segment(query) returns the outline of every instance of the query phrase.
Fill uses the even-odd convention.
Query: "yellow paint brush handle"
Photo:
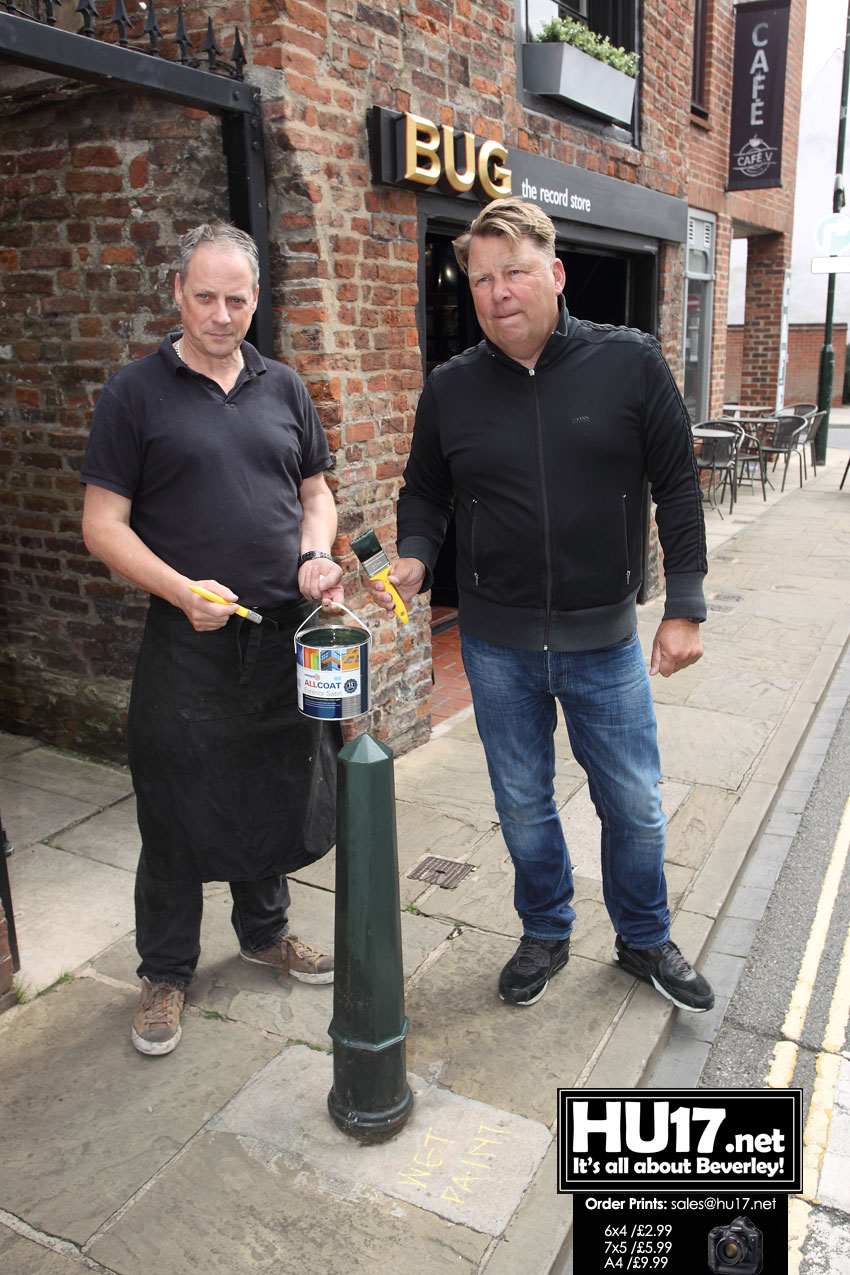
[[[389,582],[388,578],[391,567],[389,565],[369,577],[373,580],[380,580],[392,598],[394,603],[394,611],[400,622],[404,624],[408,623],[408,613],[404,603],[394,586]]]
[[[191,591],[211,602],[225,606],[232,605],[228,601],[215,593],[193,584],[189,586]],[[249,619],[256,623],[262,623],[262,617],[257,613],[241,605],[236,605],[236,613],[242,617]]]

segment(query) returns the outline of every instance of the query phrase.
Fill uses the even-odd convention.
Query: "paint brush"
[[[374,531],[370,530],[350,541],[351,547],[364,568],[370,580],[380,580],[393,600],[395,613],[400,622],[406,624],[408,620],[408,612],[400,596],[388,579],[390,563]]]
[[[225,606],[231,605],[227,600],[218,595],[199,586],[194,585],[190,585],[190,590],[209,601]],[[237,604],[235,613],[259,625],[263,622],[263,616],[258,613],[243,606]]]

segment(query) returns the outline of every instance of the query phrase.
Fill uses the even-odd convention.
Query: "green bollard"
[[[403,1127],[413,1107],[413,1096],[406,1078],[405,1041],[409,1025],[404,1009],[401,933],[392,750],[365,733],[343,747],[338,757],[334,1007],[329,1033],[333,1040],[333,1086],[328,1096],[329,1113],[340,1130],[366,1144],[387,1141]]]

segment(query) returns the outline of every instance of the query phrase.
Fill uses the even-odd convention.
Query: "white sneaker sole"
[[[135,1028],[131,1028],[131,1037],[134,1047],[141,1053],[152,1056],[161,1056],[172,1052],[180,1041],[182,1034],[182,1026],[178,1026],[175,1036],[168,1040],[160,1042],[151,1042],[145,1040],[136,1032]]]
[[[630,976],[646,983],[651,983],[658,992],[683,1012],[694,1013],[707,1013],[713,1006],[700,1007],[687,1004],[679,1000],[667,989],[660,984],[655,977],[651,975],[647,978],[643,973],[639,973],[631,969],[620,960],[620,954],[616,946],[613,955],[614,963],[625,973]]]
[[[304,982],[315,984],[328,984],[334,981],[334,970],[312,974],[290,969],[289,973],[291,977]],[[268,962],[251,956],[240,949],[240,957],[247,963],[253,964],[280,973],[286,972],[282,965],[273,965]]]
[[[521,1008],[533,1005],[541,999],[547,989],[549,979],[537,994],[530,999],[519,1001],[506,996],[500,992],[500,998],[504,1003]]]
[[[307,983],[324,985],[333,983],[334,979],[334,974],[333,970],[321,973],[313,974],[290,970],[290,976],[296,979]]]

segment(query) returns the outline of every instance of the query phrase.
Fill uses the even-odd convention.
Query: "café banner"
[[[755,0],[736,6],[729,168],[727,189],[733,191],[777,187],[781,185],[782,141],[790,0]]]

